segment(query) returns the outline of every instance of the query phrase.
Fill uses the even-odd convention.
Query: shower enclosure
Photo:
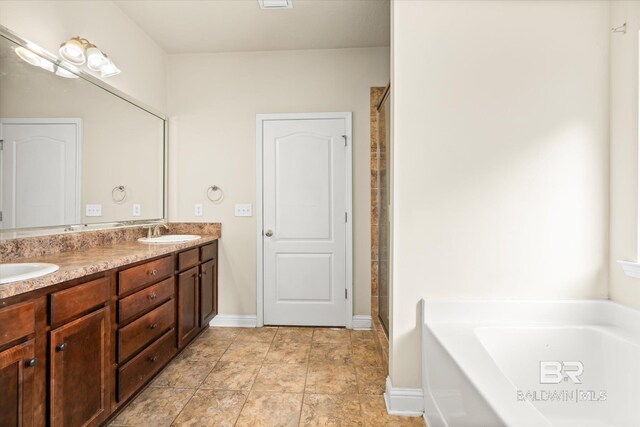
[[[389,298],[390,276],[390,214],[391,201],[390,174],[391,170],[390,157],[390,88],[388,85],[377,108],[378,138],[376,157],[377,161],[377,201],[378,223],[378,314],[384,328],[388,333],[389,327]]]

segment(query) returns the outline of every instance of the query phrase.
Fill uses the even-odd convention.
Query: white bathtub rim
[[[635,327],[639,312],[609,300],[478,300],[464,300],[442,299],[443,300],[421,301],[423,328],[428,329],[434,339],[445,348],[452,360],[466,376],[483,397],[488,405],[505,424],[512,427],[533,427],[552,426],[551,422],[530,402],[520,402],[517,407],[513,405],[515,397],[513,392],[517,387],[505,376],[485,348],[476,333],[476,328],[482,327],[529,326],[581,326],[589,325],[598,326],[612,326],[636,336],[640,328]],[[542,304],[554,306],[561,305],[564,310],[554,310],[553,314],[561,314],[542,321],[535,312]],[[423,385],[425,398],[429,398],[443,419],[442,413],[428,386],[429,368],[423,365]],[[497,303],[504,309],[508,304],[518,318],[514,321],[503,312],[493,309]],[[440,307],[445,319],[439,319],[433,315]],[[473,308],[480,309],[481,314],[473,313]],[[533,313],[534,319],[526,318]],[[422,351],[426,351],[423,343]]]

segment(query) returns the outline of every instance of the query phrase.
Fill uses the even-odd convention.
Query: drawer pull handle
[[[158,294],[154,293],[150,295],[149,298],[149,299],[153,301],[154,300],[156,300],[158,296],[156,295]]]
[[[65,351],[68,346],[68,344],[66,343],[61,343],[56,346],[56,351],[61,352],[61,351]]]
[[[149,359],[148,359],[150,363],[153,363],[157,361],[157,356],[151,356],[153,357],[149,357]]]
[[[156,276],[158,273],[159,272],[155,269],[151,271],[151,275],[154,276]]]
[[[25,364],[28,367],[35,367],[37,364],[37,359],[35,358],[33,358],[26,361]]]
[[[150,325],[149,328],[152,329],[152,330],[157,328],[158,326],[158,324],[156,323],[154,323]]]

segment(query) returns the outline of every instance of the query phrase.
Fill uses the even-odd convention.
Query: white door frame
[[[0,139],[2,139],[2,129],[4,124],[25,124],[36,125],[40,124],[44,125],[51,124],[70,124],[75,125],[76,133],[76,185],[74,190],[75,196],[75,218],[73,223],[64,225],[75,225],[81,223],[81,198],[82,154],[83,142],[82,138],[83,134],[82,123],[82,118],[0,118]],[[15,227],[15,200],[14,202],[12,216]],[[0,185],[2,183],[0,178]],[[3,206],[4,210],[7,208]]]
[[[256,278],[256,298],[257,302],[256,313],[256,324],[258,328],[264,325],[264,305],[263,230],[263,122],[271,120],[296,120],[345,119],[346,139],[346,209],[347,213],[345,247],[345,264],[346,270],[345,284],[347,292],[346,307],[346,328],[351,329],[353,313],[353,278],[352,205],[352,112],[330,112],[328,113],[296,113],[256,114],[256,239],[256,246],[257,252],[256,265],[257,269]]]

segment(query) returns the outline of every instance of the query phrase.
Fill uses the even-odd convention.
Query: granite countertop
[[[142,261],[163,255],[197,246],[218,240],[218,236],[208,235],[202,235],[200,239],[176,244],[147,244],[141,243],[136,240],[113,243],[108,245],[101,245],[79,251],[63,252],[40,257],[14,259],[10,262],[40,262],[56,264],[60,266],[59,270],[50,274],[32,279],[0,285],[0,300],[24,293],[47,287],[77,278],[109,270],[126,265]]]

